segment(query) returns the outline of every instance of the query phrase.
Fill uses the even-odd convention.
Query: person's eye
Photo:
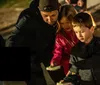
[[[55,15],[55,14],[51,16],[53,17],[57,16]]]
[[[71,22],[66,22],[68,24]]]
[[[74,32],[77,33],[79,32]]]
[[[76,26],[77,25],[73,25],[74,29]]]
[[[81,33],[84,33],[84,31],[81,31]]]
[[[59,23],[62,25],[63,25],[63,23]]]
[[[48,15],[44,15],[44,17],[48,17]]]

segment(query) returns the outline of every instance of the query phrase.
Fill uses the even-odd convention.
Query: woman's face
[[[78,6],[82,7],[84,4],[83,0],[78,0],[77,3]]]
[[[60,23],[61,28],[62,28],[67,31],[71,31],[72,29],[72,25],[71,21],[69,21],[66,17],[62,17],[59,23]]]

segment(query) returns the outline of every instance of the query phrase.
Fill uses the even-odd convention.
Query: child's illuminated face
[[[71,21],[69,21],[66,17],[62,17],[60,21],[60,24],[61,28],[62,28],[67,31],[71,31],[72,29],[72,25]]]
[[[86,27],[83,25],[78,25],[74,27],[73,28],[73,29],[77,37],[81,42],[88,43],[90,42],[93,36],[94,28],[92,26],[90,29]]]

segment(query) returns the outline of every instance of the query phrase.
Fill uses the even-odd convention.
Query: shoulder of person
[[[93,55],[99,55],[100,57],[100,37],[96,37],[94,36],[92,47],[91,49],[93,50]]]
[[[95,41],[94,45],[98,48],[99,47],[100,49],[100,37],[95,37]]]
[[[72,55],[76,55],[81,51],[82,51],[83,48],[82,48],[84,45],[85,44],[79,41],[73,48],[72,46],[71,53]]]
[[[100,37],[94,37],[94,45],[100,47]]]
[[[24,10],[20,14],[16,23],[16,25],[15,25],[18,29],[22,28],[24,26],[27,27],[27,22],[31,22],[32,21],[34,23],[34,22],[36,19],[34,19],[32,17],[37,18],[38,15],[37,13],[38,11],[35,10],[31,8],[28,8]],[[33,21],[32,20],[33,20]]]
[[[26,16],[30,17],[38,15],[37,14],[37,12],[39,12],[37,7],[37,9],[35,8],[27,8],[23,10],[20,14],[18,18],[18,20],[25,16],[28,17]]]

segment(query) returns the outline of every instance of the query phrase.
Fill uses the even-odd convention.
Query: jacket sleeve
[[[78,73],[78,69],[75,65],[75,62],[77,62],[77,58],[73,55],[70,55],[70,59],[69,62],[71,65],[70,72]]]
[[[53,56],[50,63],[57,63],[55,64],[60,65],[61,60],[62,56],[63,46],[61,43],[61,39],[60,35],[56,35],[55,44],[53,54]]]
[[[16,47],[21,46],[21,43],[24,37],[21,32],[21,31],[26,28],[24,28],[26,23],[26,18],[24,17],[23,16],[15,26],[15,29],[14,30],[6,41],[6,47]]]

